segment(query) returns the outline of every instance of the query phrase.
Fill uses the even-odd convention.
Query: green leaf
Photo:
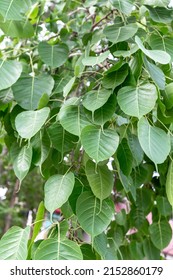
[[[66,97],[67,97],[67,96],[71,90],[74,84],[76,78],[74,77],[72,78],[71,78],[69,82],[64,86],[63,92],[63,96]]]
[[[166,107],[168,110],[172,108],[173,106],[173,93],[172,95],[173,89],[173,83],[170,83],[166,85],[165,90],[162,94],[163,94],[164,99],[164,103],[166,106]]]
[[[32,236],[31,242],[32,244],[39,233],[43,223],[45,213],[45,209],[43,201],[41,202],[39,203],[41,204],[39,204],[36,216],[34,223],[34,226]]]
[[[160,252],[153,244],[150,239],[145,239],[143,242],[143,247],[144,253],[146,257],[147,260],[160,260]]]
[[[132,11],[134,7],[134,3],[133,2],[135,1],[129,0],[110,0],[111,4],[118,10],[123,13],[127,15],[129,15]]]
[[[30,227],[27,227],[24,229],[21,228],[16,226],[13,226],[4,234],[0,241],[0,259],[3,260],[26,260],[27,256],[27,245],[30,233]]]
[[[0,27],[4,33],[6,35],[12,37],[10,38],[15,38],[15,37],[23,39],[28,38],[30,38],[34,36],[34,29],[32,25],[29,21],[25,20],[23,21],[19,21],[9,20],[5,22],[1,21],[1,18],[0,20]]]
[[[152,6],[163,7],[167,7],[169,5],[170,1],[171,0],[144,0],[144,3],[143,4]]]
[[[124,82],[128,74],[129,70],[129,66],[126,64],[121,67],[121,68],[116,71],[111,72],[107,74],[105,72],[105,75],[102,81],[103,86],[107,89],[114,89],[120,85]]]
[[[72,78],[68,75],[67,75],[62,74],[57,77],[59,78],[56,78],[55,83],[55,88],[53,92],[55,93],[59,93],[63,92],[64,87],[66,86],[71,79]]]
[[[106,165],[103,166],[97,165],[93,162],[92,161],[88,161],[85,169],[86,175],[93,193],[94,193],[94,195],[102,201],[103,200],[110,196],[111,193],[113,188],[114,181],[113,177],[113,173],[110,171]]]
[[[133,156],[131,152],[126,139],[124,137],[118,147],[117,152],[117,158],[119,162],[120,166],[120,168],[122,171],[124,175],[129,176],[132,170],[133,158]]]
[[[149,11],[150,17],[151,17],[153,21],[163,23],[168,24],[172,22],[173,11],[169,9],[162,7],[156,7],[154,8],[150,6],[146,5],[145,5]]]
[[[61,152],[62,156],[65,152],[68,152],[73,149],[74,146],[77,141],[78,141],[78,137],[73,135],[66,131],[64,129],[59,123],[53,123],[48,129],[48,133],[53,146],[56,149],[60,152]]]
[[[14,99],[12,90],[13,89],[10,88],[0,91],[0,101],[4,104],[10,103],[13,99]]]
[[[147,56],[156,62],[160,63],[161,64],[168,64],[170,62],[171,58],[169,54],[165,51],[159,50],[149,50],[145,48],[141,40],[137,35],[135,38],[135,41],[138,46],[146,56]]]
[[[172,212],[172,208],[166,197],[162,196],[159,196],[156,198],[157,206],[159,213],[160,214],[165,217],[170,216],[171,216]],[[167,175],[167,179],[168,181],[168,177]],[[167,187],[166,188],[167,190]]]
[[[133,37],[136,33],[138,29],[138,27],[135,23],[132,23],[127,25],[117,28],[117,26],[115,25],[107,26],[104,30],[103,32],[109,41],[113,42],[115,44],[119,42],[123,42]]]
[[[55,68],[59,67],[65,63],[67,61],[68,57],[69,50],[67,45],[65,44],[50,45],[45,41],[41,42],[40,42],[38,46],[38,51],[41,58],[45,64],[53,68]]]
[[[160,129],[161,128],[151,126],[145,118],[143,117],[138,123],[138,135],[140,144],[142,148],[145,153],[155,164],[159,164],[164,162],[166,159],[169,153],[171,148],[170,143],[170,139],[169,135],[166,134],[164,130]]]
[[[69,197],[72,192],[74,185],[75,182],[74,175],[72,172],[68,172],[70,173],[63,175],[57,174],[59,175],[54,175],[49,178],[45,184],[44,188],[45,196],[45,206],[46,208],[51,214],[52,215],[54,211],[58,208],[59,208],[67,201]]]
[[[128,144],[130,148],[131,152],[132,153],[134,162],[133,161],[133,166],[137,166],[142,162],[144,154],[139,142],[139,140],[137,136],[131,133],[128,133]]]
[[[144,64],[147,71],[154,82],[155,82],[156,86],[158,86],[159,89],[163,90],[165,89],[165,85],[166,81],[165,76],[163,72],[160,68],[153,64],[149,62],[146,58],[145,56],[144,59]]]
[[[173,50],[172,46],[173,42],[173,38],[171,37],[166,36],[162,37],[157,35],[154,35],[154,34],[150,36],[149,43],[152,49],[155,49],[160,51],[160,50],[164,51],[170,55],[171,57],[171,61],[173,61]]]
[[[90,111],[92,111],[92,112],[103,106],[108,100],[113,91],[104,89],[99,89],[97,90],[93,90],[86,93],[83,98],[83,106]]]
[[[47,107],[44,108],[37,111],[25,111],[18,114],[15,120],[15,123],[16,129],[20,136],[23,138],[29,139],[33,137],[41,128],[44,124],[49,115],[50,111],[51,110]]]
[[[65,240],[61,240],[50,238],[51,239],[44,240],[38,247],[35,253],[34,258],[36,260],[82,260],[82,254],[79,245],[72,241],[67,239]]]
[[[69,106],[65,106],[61,107],[61,108],[58,115],[58,119],[65,130],[66,130],[70,133],[75,135],[80,136],[82,128],[91,123],[86,119],[86,118],[85,114],[84,114],[82,106],[70,105]]]
[[[85,231],[93,237],[98,235],[104,231],[108,226],[112,219],[114,211],[114,207],[112,201],[108,199],[102,201],[102,202],[94,196],[91,192],[87,191],[87,192],[82,193],[79,197],[77,201],[77,206],[76,211],[79,222],[84,231]]]
[[[44,74],[37,76],[33,76],[27,75],[29,76],[23,76],[14,84],[12,88],[15,99],[19,105],[23,108],[27,110],[34,110],[38,108],[40,101],[40,100],[45,93],[49,96],[51,95],[54,84],[54,81],[52,77]]]
[[[173,207],[173,163],[172,160],[169,166],[167,177],[166,182],[166,194],[169,202],[172,207]]]
[[[172,236],[172,230],[170,224],[165,220],[160,221],[152,223],[149,227],[149,231],[151,239],[156,248],[163,250],[168,245],[171,240]]]
[[[9,20],[17,20],[19,21],[23,19],[24,14],[28,9],[32,3],[30,2],[32,1],[20,0],[7,0],[5,1],[0,1],[0,12],[4,18],[4,21]]]
[[[95,127],[95,126],[90,125],[85,127],[82,131],[81,136],[81,141],[84,148],[87,154],[98,163],[100,161],[102,161],[107,159],[111,157],[115,152],[118,146],[119,142],[119,137],[116,131],[111,129],[105,129],[103,130],[100,128]]]
[[[82,59],[82,62],[84,66],[92,66],[92,67],[98,64],[100,64],[105,61],[108,57],[110,53],[111,52],[107,51],[103,53],[98,56],[92,56],[86,57]]]
[[[120,89],[118,93],[117,100],[122,111],[128,115],[138,117],[139,119],[144,115],[148,113],[154,108],[157,98],[157,92],[156,88],[153,84],[147,83],[145,83],[135,87],[133,86],[126,86]]]
[[[0,90],[6,89],[10,87],[18,80],[20,76],[22,71],[22,67],[21,63],[14,60],[9,61],[1,60],[0,58]]]
[[[13,163],[13,167],[15,174],[21,182],[24,178],[25,178],[29,171],[31,165],[32,157],[32,147],[31,144],[28,148],[28,146],[24,146],[20,151],[19,153],[15,159]]]

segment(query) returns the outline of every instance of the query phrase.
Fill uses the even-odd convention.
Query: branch
[[[108,19],[109,16],[112,15],[115,10],[113,10],[110,12],[101,19],[96,23],[92,26],[91,30],[92,32],[95,28],[96,27],[103,21],[106,19]]]

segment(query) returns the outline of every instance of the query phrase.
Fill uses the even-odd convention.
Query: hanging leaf
[[[149,11],[150,16],[152,19],[152,20],[156,22],[168,24],[172,22],[173,11],[163,7],[154,7],[154,8],[148,5],[145,5]]]
[[[111,4],[118,10],[123,13],[127,15],[129,15],[132,11],[134,7],[134,3],[133,2],[135,1],[129,0],[110,0]]]
[[[145,48],[141,40],[137,35],[135,38],[135,41],[138,46],[146,56],[147,56],[153,60],[157,63],[157,62],[161,64],[168,64],[170,62],[171,58],[169,54],[165,51],[157,50],[149,50]]]
[[[15,37],[23,39],[28,38],[32,38],[30,37],[34,36],[34,29],[31,23],[27,20],[18,21],[10,20],[4,22],[4,21],[0,19],[0,27],[4,33],[6,35],[12,37],[10,38],[15,38]]]
[[[138,117],[139,119],[144,115],[148,113],[154,108],[157,98],[157,92],[156,88],[153,84],[147,83],[145,83],[135,87],[133,86],[126,86],[121,88],[118,93],[117,100],[119,104],[122,111],[128,115]]]
[[[159,88],[162,90],[166,89],[165,88],[165,86],[166,80],[163,72],[160,68],[153,64],[149,62],[146,58],[145,56],[144,58],[144,64],[147,71],[151,77],[152,79],[158,87]]]
[[[38,51],[41,58],[45,64],[53,68],[55,68],[59,67],[65,63],[68,58],[68,56],[69,50],[67,45],[65,44],[50,45],[50,44],[45,41],[41,42],[40,42],[38,46]]]
[[[168,200],[171,206],[173,207],[173,163],[172,160],[169,166],[167,177],[166,182],[166,192]]]
[[[60,123],[63,127],[66,130],[70,133],[74,135],[80,136],[82,128],[91,123],[86,119],[82,106],[68,105],[70,106],[67,106],[61,107],[60,111],[58,115],[58,120],[59,118]]]
[[[29,171],[31,165],[32,157],[32,147],[31,144],[28,148],[28,146],[24,146],[20,151],[16,158],[15,159],[13,163],[13,167],[15,174],[20,181],[21,181],[25,178]]]
[[[82,102],[84,107],[90,111],[92,111],[92,112],[103,106],[108,100],[113,91],[104,89],[99,89],[97,90],[93,90],[88,92],[84,95],[83,102]]]
[[[6,104],[10,102],[14,99],[12,90],[13,89],[10,88],[0,91],[0,101],[4,104]]]
[[[137,136],[129,132],[128,133],[128,144],[130,148],[131,152],[133,156],[133,165],[134,167],[139,165],[142,162],[144,154],[139,142],[139,140]]]
[[[25,13],[29,8],[32,3],[30,2],[32,1],[26,1],[28,2],[21,0],[7,0],[5,1],[0,1],[0,12],[4,18],[4,21],[9,20],[18,20],[18,21],[22,20]]]
[[[81,136],[81,141],[84,148],[87,154],[98,163],[100,161],[106,160],[107,159],[111,157],[115,152],[118,146],[119,142],[119,137],[116,131],[111,129],[107,129],[103,130],[100,128],[95,127],[95,126],[90,125],[85,127],[82,131]]]
[[[124,174],[124,175],[129,176],[132,170],[133,158],[133,156],[131,152],[126,139],[124,137],[118,147],[117,152],[117,158],[119,162],[120,166],[120,168]]]
[[[159,249],[156,248],[153,244],[151,240],[146,238],[147,239],[144,239],[143,243],[143,247],[144,253],[146,257],[147,260],[160,260],[160,253]]]
[[[13,226],[4,234],[0,241],[0,260],[26,260],[27,256],[27,245],[30,233],[30,227],[27,227],[24,229],[21,228],[16,226]]]
[[[49,96],[51,95],[54,84],[54,81],[52,77],[45,74],[41,74],[43,75],[35,76],[22,76],[15,84],[12,88],[15,99],[19,105],[23,108],[27,110],[34,110],[38,108],[40,100],[45,93]]]
[[[103,32],[109,41],[110,41],[115,44],[119,43],[117,42],[122,42],[128,40],[128,39],[133,37],[136,33],[138,29],[138,27],[135,23],[131,23],[131,24],[126,25],[118,28],[117,27],[116,25],[107,26],[104,30]]]
[[[126,64],[121,67],[121,68],[116,71],[110,72],[104,76],[103,80],[102,81],[103,86],[107,89],[114,89],[120,85],[124,82],[128,74],[129,70],[129,66]]]
[[[102,201],[103,200],[110,196],[111,193],[113,188],[114,181],[113,177],[113,173],[110,171],[106,165],[102,166],[97,165],[93,162],[92,161],[88,161],[85,169],[86,175],[93,193],[94,193],[94,195]]]
[[[79,245],[76,243],[72,241],[67,239],[63,240],[58,240],[56,237],[55,239],[51,238],[50,239],[44,240],[38,247],[34,255],[34,259],[37,260],[81,260],[83,259],[81,251]]]
[[[103,53],[98,56],[94,57],[95,56],[91,57],[93,56],[86,57],[82,59],[82,62],[84,66],[92,66],[92,67],[98,64],[100,64],[105,61],[108,57],[110,53],[111,52],[107,51]]]
[[[0,59],[0,90],[2,90],[11,87],[19,78],[21,74],[22,70],[22,65],[18,62],[14,60],[8,61],[4,61]]]
[[[163,38],[163,36],[161,37],[153,34],[150,36],[149,43],[152,49],[160,50],[164,51],[170,55],[171,57],[171,61],[173,61],[173,50],[172,46],[173,42],[173,38],[165,36]]]
[[[111,200],[107,199],[100,202],[91,192],[87,191],[87,192],[82,193],[79,197],[77,201],[77,206],[76,211],[79,222],[84,231],[85,231],[93,237],[98,235],[104,231],[106,229],[110,222],[113,216],[114,210],[113,202]]]
[[[54,211],[58,208],[59,208],[67,201],[69,197],[72,192],[74,185],[75,182],[74,175],[72,172],[67,173],[69,174],[61,175],[54,175],[49,178],[45,184],[44,188],[45,196],[45,206],[46,208],[51,214],[52,215]]]
[[[50,112],[50,109],[47,107],[44,108],[37,111],[25,111],[18,114],[15,120],[15,123],[16,129],[20,136],[23,138],[29,139],[33,137],[41,128],[44,124]]]
[[[163,7],[167,7],[169,5],[170,1],[171,0],[144,0],[144,3],[143,4],[152,6]]]
[[[170,224],[165,220],[160,220],[157,222],[152,223],[149,227],[149,232],[151,237],[151,241],[152,241],[155,247],[161,250],[162,250],[168,245],[171,240],[172,236],[172,230]]]
[[[173,105],[173,93],[172,95],[173,91],[173,83],[170,83],[166,85],[165,90],[166,91],[162,92],[164,99],[164,104],[165,104],[167,109],[170,110],[168,109],[172,109]]]
[[[66,97],[67,97],[67,96],[70,92],[73,86],[75,81],[75,77],[74,77],[72,78],[71,78],[69,82],[64,86],[63,91],[63,96]]]
[[[142,148],[145,153],[155,164],[159,164],[164,162],[166,159],[170,151],[170,139],[169,135],[166,134],[164,130],[160,129],[161,128],[151,126],[145,118],[143,116],[138,123],[138,135],[140,144]]]
[[[169,203],[167,198],[163,196],[159,196],[156,198],[157,206],[159,213],[160,214],[165,217],[169,216],[170,217],[172,213],[172,207],[170,206],[173,206],[169,204],[171,203]]]
[[[62,74],[58,76],[55,81],[55,90],[54,88],[53,93],[59,93],[63,92],[64,87],[68,84],[71,79],[72,78],[68,75],[67,75]]]

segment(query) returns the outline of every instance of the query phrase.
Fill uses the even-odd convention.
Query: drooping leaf
[[[97,165],[93,162],[92,161],[88,161],[85,169],[86,175],[93,193],[94,193],[94,195],[102,201],[103,200],[110,196],[111,192],[112,192],[114,180],[113,179],[113,174],[108,168],[106,165],[104,166]]]
[[[10,88],[0,91],[0,101],[5,104],[9,103],[10,102],[14,99],[12,90],[13,89]]]
[[[171,0],[144,0],[144,4],[147,5],[161,7],[167,7],[169,5],[170,1]]]
[[[26,260],[27,256],[27,245],[29,237],[30,231],[30,227],[27,227],[24,229],[21,228],[16,226],[13,226],[4,234],[0,241],[0,259],[3,260]]]
[[[135,1],[129,0],[112,0],[110,1],[113,6],[118,10],[123,13],[127,15],[129,15],[132,11],[134,7],[134,3],[133,2]]]
[[[74,174],[71,172],[68,173],[63,175],[57,174],[59,175],[54,175],[49,178],[45,184],[44,188],[45,196],[45,206],[46,208],[51,214],[52,215],[54,211],[58,208],[59,208],[67,201],[69,197],[72,192],[74,185],[75,180],[74,179]]]
[[[99,90],[93,90],[88,92],[84,95],[83,102],[83,106],[90,111],[92,111],[92,112],[98,109],[104,105],[108,100],[112,92],[111,90],[101,89],[97,89]]]
[[[149,227],[149,231],[151,238],[152,241],[156,248],[160,249],[158,250],[163,250],[169,243],[171,241],[172,235],[172,230],[170,224],[165,220],[160,220],[157,222],[152,223]]]
[[[40,100],[45,93],[49,96],[51,95],[54,84],[54,81],[52,77],[44,74],[37,76],[29,76],[31,75],[26,76],[22,76],[15,84],[12,88],[15,99],[19,105],[23,108],[27,110],[33,110],[37,109],[39,104]]]
[[[25,111],[18,114],[15,120],[15,123],[16,129],[20,136],[23,138],[29,139],[33,137],[41,128],[44,124],[50,112],[50,109],[47,107],[44,108],[36,111]]]
[[[145,83],[135,87],[133,86],[126,86],[121,88],[118,93],[117,100],[119,104],[122,111],[128,115],[138,117],[139,119],[144,115],[148,113],[154,108],[157,98],[157,92],[156,88],[153,84],[147,83]]]
[[[168,110],[172,108],[173,106],[173,93],[172,95],[173,91],[173,83],[170,83],[166,85],[165,90],[166,91],[162,92],[163,96],[164,100],[163,98],[164,103],[166,106],[166,107]]]
[[[128,135],[128,144],[130,148],[131,152],[133,156],[133,166],[137,166],[142,162],[144,154],[142,149],[140,145],[138,137],[136,135],[129,132]]]
[[[153,34],[150,36],[149,43],[152,49],[165,51],[167,53],[171,56],[171,61],[173,61],[173,51],[172,46],[173,42],[173,38],[167,36],[161,37]]]
[[[51,239],[44,240],[38,247],[35,253],[34,258],[36,260],[81,260],[83,259],[82,254],[80,248],[78,244],[70,240],[66,239],[62,240],[58,240],[57,238],[49,238]]]
[[[73,86],[75,81],[75,77],[74,77],[70,79],[68,83],[67,83],[63,89],[63,96],[66,97],[67,97],[67,96],[70,92]]]
[[[65,63],[68,58],[68,56],[69,50],[67,45],[65,44],[50,45],[50,44],[45,41],[41,42],[40,42],[38,46],[38,51],[41,58],[47,65],[53,67],[51,68],[55,68],[59,67]]]
[[[168,200],[171,206],[173,207],[173,165],[172,160],[169,166],[167,177],[166,182],[166,192]]]
[[[20,62],[13,60],[9,61],[1,60],[0,58],[0,90],[6,89],[12,86],[19,78],[21,74],[22,70],[22,66]]]
[[[133,156],[129,147],[126,139],[124,137],[118,147],[117,152],[117,156],[120,166],[121,169],[124,174],[124,175],[129,176],[132,170],[133,158]]]
[[[149,239],[145,239],[143,242],[143,247],[144,253],[146,257],[147,260],[160,260],[160,253],[159,249],[156,248],[152,242],[150,238]]]
[[[21,149],[19,153],[15,159],[13,163],[13,167],[15,174],[21,182],[24,178],[25,178],[29,171],[31,165],[32,157],[32,146],[30,145],[29,147],[25,146]]]
[[[171,58],[169,54],[165,51],[159,50],[155,49],[157,50],[149,50],[145,48],[141,40],[137,35],[135,38],[135,41],[140,49],[141,49],[144,54],[156,62],[160,63],[161,64],[168,64],[170,62]]]
[[[86,119],[82,106],[71,105],[67,106],[61,107],[60,111],[58,115],[58,118],[62,127],[70,133],[74,135],[80,136],[82,128],[83,128],[87,125],[90,124],[89,120]]]
[[[32,3],[31,1],[25,0],[8,0],[4,1],[0,1],[0,12],[4,18],[4,21],[9,20],[18,20],[18,21],[22,20],[25,13],[28,9]]]
[[[94,196],[91,192],[87,191],[80,195],[77,201],[77,207],[76,209],[77,217],[82,228],[89,234],[93,237],[98,235],[104,231],[106,229],[110,222],[112,218],[114,210],[114,207],[112,201],[108,199],[102,201],[102,202]]]
[[[135,23],[131,23],[131,24],[126,25],[118,28],[117,27],[116,25],[112,25],[105,28],[104,31],[103,31],[108,40],[114,43],[122,42],[128,40],[128,39],[133,37],[136,33],[138,29],[138,27]]]
[[[15,38],[15,37],[23,39],[27,38],[31,38],[34,34],[34,29],[32,25],[29,21],[25,20],[23,21],[9,20],[5,22],[0,20],[0,27],[4,33],[6,35],[12,37],[10,38]]]
[[[151,17],[153,21],[158,22],[164,23],[167,24],[171,23],[173,14],[173,11],[170,9],[169,9],[162,7],[154,7],[154,8],[148,5],[145,5],[149,11],[150,15],[150,17]]]
[[[155,164],[159,164],[164,162],[166,159],[170,151],[170,138],[168,134],[166,134],[166,132],[160,128],[156,127],[150,125],[147,120],[146,120],[143,116],[138,123],[138,135],[140,144],[142,148],[145,153]]]
[[[120,85],[124,82],[128,74],[129,70],[129,66],[126,64],[124,65],[119,69],[117,71],[113,71],[105,75],[102,82],[103,86],[107,89],[114,89]]]
[[[81,136],[81,141],[84,148],[87,154],[97,162],[105,160],[111,157],[115,152],[118,146],[119,142],[119,137],[116,131],[111,129],[105,129],[103,130],[100,128],[95,127],[95,126],[90,125],[85,127],[82,131]]]

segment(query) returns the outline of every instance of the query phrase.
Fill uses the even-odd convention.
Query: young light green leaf
[[[161,64],[167,64],[169,63],[171,59],[170,55],[166,52],[161,50],[149,50],[145,48],[141,40],[137,35],[135,38],[135,41],[140,49],[141,49],[144,54],[156,62],[160,63]]]
[[[41,128],[44,124],[49,115],[50,111],[51,110],[47,107],[44,108],[37,111],[25,111],[18,114],[15,120],[15,123],[16,129],[19,134],[22,138],[31,139]]]
[[[24,229],[21,228],[16,226],[13,226],[5,233],[0,241],[0,260],[26,260],[27,256],[27,245],[30,233],[30,227],[27,227]]]
[[[105,129],[103,130],[100,128],[95,127],[95,126],[90,125],[85,127],[82,131],[81,136],[81,141],[84,148],[87,154],[98,163],[100,161],[102,161],[107,159],[111,157],[115,152],[118,146],[119,142],[119,137],[116,131],[111,129]]]
[[[68,199],[72,192],[74,185],[75,182],[74,175],[72,172],[68,172],[70,173],[63,175],[57,174],[59,175],[54,175],[49,178],[45,184],[44,188],[45,196],[45,205],[46,209],[51,213],[51,216],[56,209],[61,207]]]
[[[110,90],[103,89],[99,89],[97,90],[93,90],[88,92],[84,95],[83,102],[83,106],[90,111],[92,111],[92,112],[103,106],[107,101],[112,93],[112,91]]]
[[[77,243],[67,239],[61,240],[56,239],[58,238],[49,238],[51,239],[44,240],[38,247],[34,255],[34,259],[37,260],[81,260],[83,259],[81,251],[79,246]]]
[[[103,31],[105,35],[108,39],[110,41],[114,43],[122,42],[128,40],[128,39],[133,37],[136,33],[138,29],[138,27],[135,23],[131,23],[131,24],[126,25],[118,28],[117,27],[116,25],[107,26]]]
[[[143,116],[138,123],[138,135],[140,144],[142,148],[145,153],[155,164],[159,164],[164,162],[169,154],[171,147],[170,142],[170,138],[168,134],[166,134],[166,132],[160,128],[156,127],[150,125],[147,120]]]
[[[41,42],[40,42],[38,46],[38,51],[41,58],[46,65],[53,67],[51,68],[55,68],[59,67],[65,63],[68,58],[68,55],[69,51],[68,46],[65,44],[50,45],[50,44],[45,41]]]
[[[108,168],[105,164],[104,166],[97,165],[93,162],[92,161],[88,161],[85,169],[86,175],[93,193],[94,193],[94,195],[102,201],[103,200],[110,196],[111,192],[112,192],[114,180],[113,179],[113,174]]]
[[[76,211],[78,220],[80,224],[84,231],[85,231],[93,237],[97,236],[98,235],[104,231],[108,226],[113,217],[114,209],[113,203],[111,200],[107,199],[103,200],[102,202],[94,196],[91,192],[87,191],[82,193],[79,197],[77,201],[77,206]]]
[[[32,146],[30,145],[29,147],[25,146],[21,149],[19,153],[15,159],[13,163],[13,167],[15,174],[20,181],[21,181],[25,178],[29,171],[31,165],[32,157]]]
[[[82,62],[84,66],[92,66],[92,67],[98,64],[100,64],[105,61],[108,57],[110,53],[111,52],[107,51],[103,53],[98,56],[92,56],[86,57],[82,59]]]
[[[7,0],[5,1],[0,1],[0,12],[4,18],[4,21],[9,20],[15,20],[19,21],[22,20],[25,13],[29,8],[32,3],[31,1],[27,1],[27,3],[26,4],[26,0],[25,1],[21,0]]]
[[[1,60],[0,58],[0,90],[6,89],[12,86],[19,78],[21,74],[22,70],[22,66],[20,62],[13,60],[9,61]]]
[[[166,182],[166,192],[168,200],[172,207],[173,207],[173,163],[172,160],[169,166],[167,177]]]
[[[157,98],[157,91],[156,87],[152,84],[149,83],[145,83],[135,87],[133,86],[126,86],[121,88],[118,93],[117,100],[119,104],[122,111],[128,115],[138,117],[139,119],[144,115],[148,113],[154,108]]]

